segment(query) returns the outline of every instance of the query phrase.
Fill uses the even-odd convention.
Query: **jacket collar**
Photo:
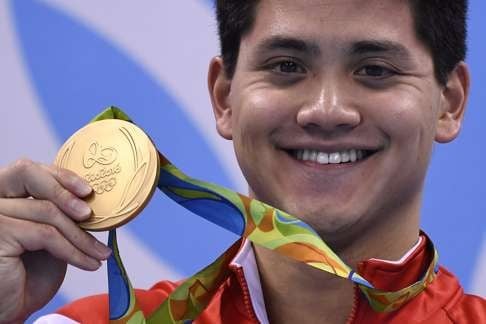
[[[420,279],[424,274],[432,260],[433,254],[433,249],[427,248],[432,246],[430,239],[423,233],[420,234],[419,241],[398,261],[390,261],[375,259],[370,259],[359,263],[357,267],[357,271],[377,288],[386,291],[397,291],[411,285]]]
[[[433,254],[427,247],[432,245],[430,239],[422,232],[418,241],[399,261],[391,261],[376,259],[371,259],[359,263],[357,269],[359,273],[379,289],[390,291],[396,291],[410,285],[419,280],[428,267]],[[259,273],[251,242],[247,240],[243,240],[242,245],[239,251],[230,263],[230,267],[237,279],[245,299],[249,299],[249,306],[250,317],[255,318],[262,324],[269,323],[265,307]]]

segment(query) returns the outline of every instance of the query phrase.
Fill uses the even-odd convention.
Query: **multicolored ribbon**
[[[438,255],[435,249],[433,260],[422,278],[414,284],[395,292],[380,291],[342,261],[318,235],[311,227],[296,217],[262,202],[219,186],[188,177],[159,153],[161,167],[158,188],[177,203],[198,215],[254,243],[323,271],[328,272],[349,280],[357,284],[373,309],[378,312],[389,312],[395,310],[423,291],[428,284],[433,281],[438,270]],[[116,242],[116,232],[112,230],[109,236],[109,245],[114,251],[108,262],[109,297],[110,303],[110,323],[190,323],[204,310],[219,287],[230,276],[228,266],[240,247],[236,243],[214,262],[184,282],[146,319],[137,304],[135,295],[121,260]],[[107,119],[120,119],[132,122],[130,118],[118,108],[110,107],[92,121]]]

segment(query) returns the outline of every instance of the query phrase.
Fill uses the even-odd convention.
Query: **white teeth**
[[[306,161],[309,160],[310,154],[310,150],[304,150],[302,160]]]
[[[329,157],[329,163],[333,164],[337,164],[341,163],[341,154],[339,153],[331,153]]]
[[[328,164],[329,162],[329,155],[326,153],[320,152],[317,157],[317,162],[321,164]]]
[[[345,151],[341,152],[341,162],[344,163],[349,162],[350,160],[350,155],[349,151]]]
[[[306,150],[296,150],[295,157],[299,160],[315,162],[321,164],[337,164],[342,163],[355,162],[363,159],[364,155],[364,151],[355,149],[348,150],[340,152],[327,153],[315,150],[304,149]]]

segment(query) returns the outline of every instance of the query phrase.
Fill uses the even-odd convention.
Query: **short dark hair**
[[[466,20],[468,5],[468,0],[409,0],[415,24],[415,28],[418,39],[424,43],[430,51],[434,62],[435,76],[440,84],[445,85],[449,74],[459,62],[465,59],[467,50],[466,43],[467,25]],[[216,0],[216,12],[220,42],[221,55],[224,63],[225,72],[229,79],[233,77],[237,63],[241,39],[250,32],[255,20],[259,0]]]

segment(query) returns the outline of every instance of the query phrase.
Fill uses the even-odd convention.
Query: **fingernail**
[[[71,201],[71,207],[75,213],[82,217],[88,216],[90,215],[92,211],[88,204],[85,202],[78,199],[74,199],[72,200]]]
[[[88,184],[81,180],[78,180],[76,183],[76,187],[79,194],[84,197],[85,196],[89,195],[92,191],[92,188]]]
[[[102,264],[101,263],[101,262],[95,259],[91,258],[87,259],[89,260],[90,268],[94,270],[96,270],[100,268]]]
[[[106,259],[111,255],[112,251],[110,248],[98,241],[95,241],[95,248],[99,255],[104,259]]]

